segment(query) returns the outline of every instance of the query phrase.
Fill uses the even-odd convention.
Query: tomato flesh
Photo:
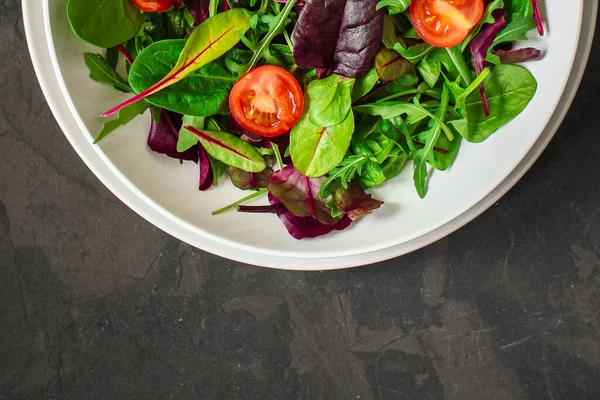
[[[147,12],[160,12],[168,10],[172,7],[176,0],[132,0],[133,4],[142,11]]]
[[[484,0],[412,0],[410,8],[411,19],[415,29],[420,36],[428,43],[437,47],[452,47],[458,45],[467,37],[469,33],[479,22],[483,16],[484,8]]]
[[[280,67],[270,65],[266,65],[251,70],[237,81],[231,91],[229,99],[231,114],[241,127],[255,134],[266,137],[272,137],[280,135],[290,130],[300,119],[304,106],[304,99],[301,87],[292,74]]]

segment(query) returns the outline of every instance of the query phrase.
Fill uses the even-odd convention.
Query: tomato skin
[[[229,103],[231,114],[241,127],[250,132],[265,137],[274,137],[288,132],[298,121],[302,115],[304,104],[304,98],[301,86],[291,73],[281,67],[270,65],[264,65],[251,70],[239,79],[232,88],[229,98]]]
[[[132,0],[133,4],[142,11],[147,12],[160,12],[168,10],[172,7],[176,0]]]
[[[434,46],[446,48],[455,46],[461,43],[468,35],[471,30],[478,24],[482,17],[485,8],[483,0],[412,0],[410,8],[410,15],[414,28],[424,41]]]

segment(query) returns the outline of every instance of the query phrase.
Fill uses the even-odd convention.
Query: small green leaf
[[[86,64],[90,71],[90,78],[97,82],[111,85],[121,91],[128,92],[132,92],[132,90],[128,83],[116,73],[116,72],[105,58],[99,54],[89,53],[84,53],[84,59]]]
[[[193,133],[183,127],[188,126],[192,126],[197,129],[201,130],[204,129],[204,123],[205,117],[196,117],[192,116],[184,115],[182,119],[182,127],[179,132],[179,135],[177,145],[177,152],[183,152],[194,146],[198,143],[198,139]]]
[[[127,124],[137,116],[142,114],[149,108],[149,104],[145,101],[141,101],[130,105],[120,110],[116,118],[112,120],[105,123],[102,130],[97,136],[94,141],[94,145],[99,142],[108,135],[118,128]]]
[[[370,92],[377,83],[379,81],[379,77],[375,68],[371,68],[366,74],[361,77],[356,79],[352,90],[351,101],[355,102]]]
[[[332,75],[324,79],[316,80],[310,83],[307,89],[307,95],[310,99],[309,116],[310,121],[313,125],[323,127],[328,127],[339,124],[346,119],[352,103],[351,96],[354,80],[337,75]]]

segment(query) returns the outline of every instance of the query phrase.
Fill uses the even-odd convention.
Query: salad
[[[230,211],[276,214],[295,239],[314,237],[343,229],[382,206],[384,201],[373,198],[367,191],[395,178],[404,168],[412,168],[417,195],[424,198],[431,169],[446,171],[456,157],[461,141],[481,143],[525,109],[537,90],[537,81],[519,62],[541,59],[542,52],[532,47],[515,48],[515,42],[527,39],[525,34],[534,28],[544,35],[537,0],[68,0],[67,13],[73,32],[81,39],[105,50],[83,54],[93,80],[132,95],[128,100],[101,114],[107,120],[95,139],[96,143],[148,110],[152,121],[147,142],[150,150],[178,160],[199,164],[199,190],[205,191],[226,179],[250,194],[212,214]],[[264,195],[265,206],[247,206],[246,201]]]

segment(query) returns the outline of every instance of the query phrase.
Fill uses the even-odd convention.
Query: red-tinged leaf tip
[[[118,49],[130,65],[133,64],[133,60],[134,61],[132,57],[125,47],[121,44],[119,44],[118,47]]]
[[[538,32],[540,36],[544,36],[544,29],[540,12],[539,7],[538,1],[536,0],[532,0],[533,10],[534,8],[534,14]]]

